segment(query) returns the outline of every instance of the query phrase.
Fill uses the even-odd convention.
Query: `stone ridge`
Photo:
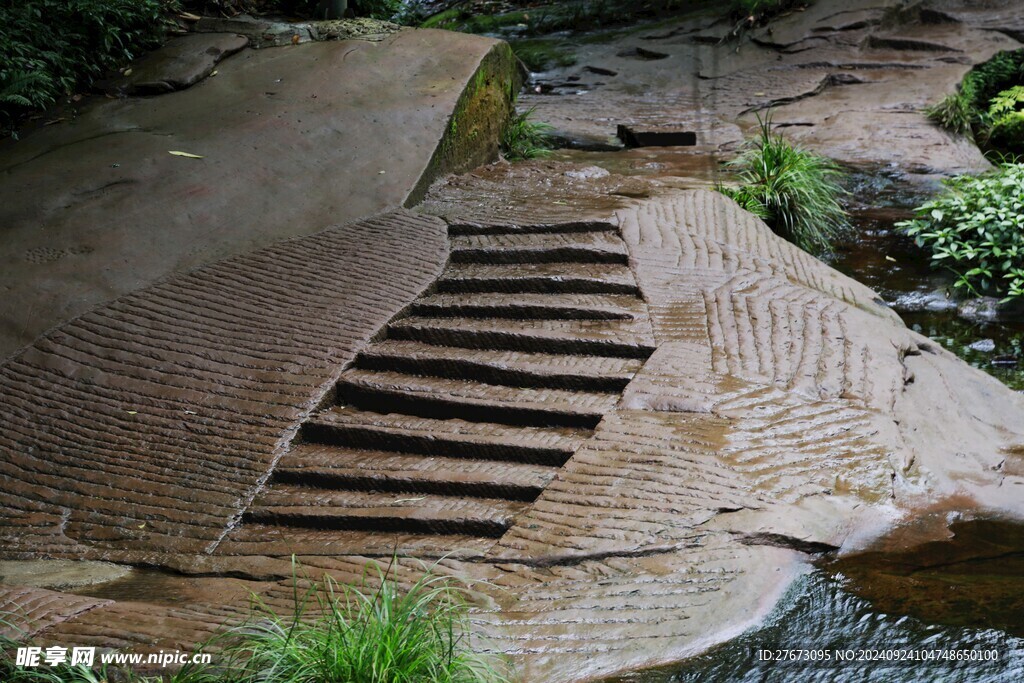
[[[152,561],[199,577],[165,577],[166,605],[115,602],[77,614],[58,597],[47,602],[51,625],[39,635],[43,641],[112,643],[144,649],[196,642],[245,614],[245,596],[252,592],[278,611],[289,612],[293,552],[312,579],[326,574],[343,584],[362,580],[368,560],[401,551],[390,576],[404,586],[420,577],[427,558],[436,572],[472,582],[473,624],[489,646],[513,656],[522,680],[576,683],[695,655],[760,623],[815,554],[863,542],[903,517],[972,506],[1024,518],[1021,499],[1024,399],[910,331],[874,302],[873,294],[784,243],[718,193],[674,192],[623,206],[602,231],[620,228],[645,306],[617,305],[621,296],[552,292],[553,303],[537,311],[537,292],[518,293],[495,281],[483,307],[466,310],[466,297],[425,291],[421,299],[444,335],[376,342],[338,381],[337,401],[306,422],[303,442],[279,461],[281,476],[263,490],[256,517],[234,528],[212,555],[160,555]],[[479,220],[491,209],[473,197],[478,180],[464,180],[452,197],[434,199],[458,234],[551,233],[564,211],[558,204],[546,216],[540,201],[529,210],[539,223],[525,223],[521,214],[494,225]],[[540,337],[565,339],[566,353],[592,358],[594,331],[655,351],[638,370],[625,353],[594,365],[595,373],[568,378],[578,359],[546,367],[554,354],[532,347]],[[549,399],[572,403],[572,392],[600,404],[596,424],[565,426],[566,412],[538,410]],[[514,253],[475,253],[495,266],[527,259],[549,264],[548,254],[523,253],[520,239],[502,238]],[[532,409],[466,410],[474,404],[529,400]],[[423,345],[445,346],[473,343],[466,359],[424,350]],[[26,528],[47,503],[38,499],[18,509]],[[590,322],[576,314],[563,323],[556,316],[578,305],[599,315]],[[402,416],[384,409],[381,393],[401,396]],[[460,459],[471,461],[462,480],[435,469],[441,463],[458,473]],[[473,380],[473,371],[490,367],[489,381]],[[410,318],[377,321],[391,331]],[[517,311],[533,310],[513,331]],[[642,327],[622,325],[640,312]],[[459,307],[459,316],[439,310],[450,303]],[[624,371],[634,374],[624,389],[619,385]],[[446,277],[435,266],[430,281]]]
[[[139,553],[156,551],[198,553],[211,551],[266,476],[288,438],[367,338],[438,276],[447,254],[444,223],[402,211],[236,257],[165,281],[101,307],[57,329],[0,366],[0,496],[5,512],[1,533],[5,557],[47,554],[103,556],[105,549]]]
[[[399,208],[439,175],[495,159],[506,88],[514,86],[516,74],[508,46],[490,38],[412,28],[389,36],[381,42],[339,41],[261,50],[244,49],[217,65],[218,74],[196,87],[151,98],[94,99],[84,103],[74,121],[40,127],[15,140],[0,141],[0,201],[4,238],[0,246],[0,359],[6,358],[55,326],[161,279],[289,239]],[[473,103],[453,130],[451,112],[466,102]],[[440,151],[455,147],[459,155],[447,158]],[[183,151],[203,158],[176,157],[171,151]]]

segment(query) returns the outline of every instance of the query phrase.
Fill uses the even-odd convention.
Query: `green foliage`
[[[1024,152],[1024,138],[1021,134],[1019,110],[1024,102],[1024,50],[997,53],[992,59],[973,68],[962,81],[956,93],[947,96],[940,102],[925,109],[925,114],[935,123],[950,132],[977,140],[991,158],[998,158],[1007,152],[1018,154]]]
[[[470,630],[465,592],[448,578],[426,571],[409,590],[401,590],[380,565],[370,564],[358,586],[339,585],[328,577],[318,584],[297,576],[293,581],[295,604],[290,614],[281,615],[254,596],[251,617],[243,624],[216,636],[206,646],[218,649],[216,666],[187,666],[163,678],[139,676],[129,670],[98,666],[94,671],[82,666],[35,667],[25,669],[15,666],[12,653],[17,642],[0,637],[0,679],[5,683],[103,683],[117,681],[124,683],[508,683],[506,663],[500,657],[473,652],[469,644]],[[0,627],[13,628],[0,617]]]
[[[7,128],[13,125],[19,116],[29,110],[46,108],[112,67],[126,63],[143,50],[157,45],[163,37],[163,18],[165,10],[174,3],[170,0],[22,0],[0,4],[0,126]]]
[[[965,83],[973,95],[975,107],[980,111],[985,111],[988,107],[989,102],[1002,91],[1015,85],[1024,83],[1024,50],[998,52],[993,58],[986,62],[973,68],[965,79]]]
[[[400,16],[404,10],[404,3],[400,0],[350,0],[350,5],[358,16],[369,17],[382,20],[389,20]]]
[[[791,143],[771,131],[770,115],[760,120],[760,134],[748,143],[741,155],[726,165],[734,171],[739,181],[739,187],[718,186],[718,190],[737,201],[742,207],[762,218],[775,232],[804,249],[813,253],[828,252],[835,238],[849,228],[848,216],[838,199],[845,192],[840,184],[845,175],[834,162]]]
[[[499,671],[500,660],[471,651],[468,641],[470,630],[464,593],[446,578],[427,572],[407,591],[401,590],[377,564],[373,569],[357,586],[340,586],[327,577],[321,585],[313,584],[300,596],[297,580],[294,613],[283,616],[257,600],[250,621],[228,634],[222,656],[227,673],[222,680],[233,683],[503,683],[508,680]]]
[[[577,61],[575,55],[570,51],[552,41],[540,40],[513,41],[511,45],[514,53],[531,72],[541,72],[552,66],[560,66],[565,67],[574,65]]]
[[[988,114],[993,120],[997,120],[1009,114],[1014,113],[1020,110],[1024,107],[1024,86],[1017,85],[1002,91],[990,100]]]
[[[973,137],[973,126],[977,118],[977,113],[973,104],[973,95],[962,88],[955,93],[948,95],[940,102],[925,109],[926,116],[936,124],[952,133],[969,137]]]
[[[524,112],[512,115],[503,129],[501,137],[501,149],[506,159],[515,160],[536,158],[548,155],[552,145],[549,132],[553,128],[548,124],[531,120],[536,109],[532,108]]]
[[[1011,299],[1024,295],[1024,164],[1005,164],[995,171],[978,177],[961,176],[945,181],[946,192],[917,208],[914,219],[896,224],[922,246],[931,250],[933,264],[947,268],[959,276],[955,286],[977,293],[993,293]]]
[[[1024,112],[1013,112],[1002,117],[993,123],[987,134],[987,141],[990,146],[1002,152],[1004,158],[1017,158],[1024,155]]]
[[[493,14],[484,14],[471,11],[467,4],[446,10],[428,18],[421,25],[425,28],[442,28],[477,34],[517,36],[521,35],[534,36],[562,32],[578,32],[625,24],[641,19],[710,6],[715,0],[644,0],[637,2],[622,2],[618,0],[576,0],[571,2],[549,3],[533,6],[528,10],[517,10]]]

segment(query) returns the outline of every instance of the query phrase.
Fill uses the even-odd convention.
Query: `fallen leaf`
[[[169,151],[168,153],[172,155],[177,156],[194,159],[201,159],[205,157],[197,155],[182,151]]]
[[[139,529],[144,529],[146,525],[146,523],[143,523],[138,526]]]
[[[129,410],[128,409],[127,414],[132,415],[136,415],[137,413],[137,411],[133,410]]]

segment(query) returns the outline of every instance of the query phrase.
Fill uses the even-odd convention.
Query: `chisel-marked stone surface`
[[[559,469],[588,439],[655,347],[645,304],[626,264],[627,248],[612,224],[580,224],[461,225],[450,228],[452,261],[437,284],[444,293],[423,296],[384,329],[385,338],[365,348],[336,384],[337,405],[322,411],[303,425],[300,442],[278,463],[272,483],[246,512],[245,522],[227,541],[229,552],[260,552],[258,528],[269,532],[266,553],[279,553],[287,529],[392,534],[395,547],[418,555],[471,557],[486,552],[559,474]],[[379,554],[381,545],[353,537],[353,551]],[[463,543],[473,536],[492,541]]]
[[[364,341],[438,276],[447,248],[441,221],[400,212],[240,256],[163,282],[104,306],[54,331],[0,367],[0,426],[0,491],[6,512],[1,533],[8,553],[35,552],[44,547],[82,543],[99,548],[193,552],[210,551],[259,488],[288,437]],[[421,245],[416,251],[405,248],[413,240]]]

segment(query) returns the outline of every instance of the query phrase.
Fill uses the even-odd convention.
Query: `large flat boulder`
[[[156,97],[95,101],[76,118],[0,144],[0,243],[0,357],[6,357],[45,331],[92,308],[165,277],[275,242],[402,206],[436,174],[480,164],[497,155],[497,126],[516,77],[507,45],[486,38],[428,30],[396,32],[381,42],[353,41],[322,42],[239,53],[218,65],[218,75],[186,90]],[[465,114],[457,127],[450,124],[456,109]],[[180,151],[203,158],[173,155]]]

